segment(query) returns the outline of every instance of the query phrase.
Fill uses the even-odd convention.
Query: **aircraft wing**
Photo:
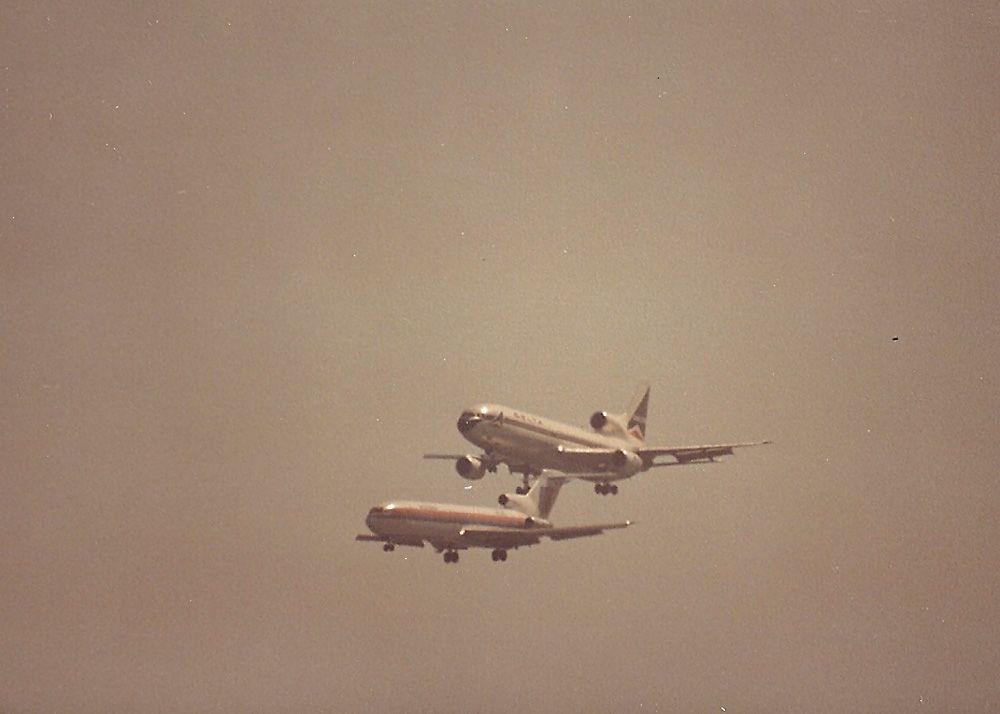
[[[634,524],[634,520],[617,523],[585,526],[563,527],[556,527],[545,530],[544,535],[554,540],[560,540],[597,535],[601,534],[606,530],[625,528]]]
[[[635,450],[648,466],[660,466],[677,465],[690,463],[712,461],[717,456],[731,455],[735,448],[749,447],[770,444],[772,441],[766,441],[710,445],[674,447],[660,447],[640,448]],[[652,463],[657,456],[672,456],[676,461],[663,463]]]
[[[559,540],[598,535],[606,530],[624,528],[633,524],[632,520],[619,523],[580,526],[525,529],[513,528],[496,528],[485,526],[467,526],[460,531],[460,536],[470,545],[488,547],[511,548],[538,544],[543,537]]]
[[[577,468],[589,470],[596,473],[613,469],[615,465],[614,460],[620,457],[620,450],[616,449],[585,447],[569,447],[561,445],[555,448],[559,454],[569,457]]]
[[[404,545],[418,547],[424,547],[424,540],[417,538],[406,538],[402,539],[394,537],[390,539],[386,537],[372,534],[358,534],[355,539],[356,541],[375,542],[391,542],[396,545]]]
[[[471,525],[462,528],[459,533],[462,540],[471,546],[506,548],[534,545],[540,542],[540,534],[544,529],[531,529],[507,528]]]

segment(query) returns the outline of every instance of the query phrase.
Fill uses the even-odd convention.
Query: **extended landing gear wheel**
[[[394,551],[395,547],[395,545],[394,544],[390,542],[386,542],[383,546],[383,550],[386,552],[390,552]]]
[[[516,494],[521,495],[525,495],[528,491],[527,487],[518,486],[515,490]]]
[[[459,559],[459,555],[457,551],[450,550],[445,552],[443,558],[445,563],[457,563]]]
[[[618,489],[617,485],[606,483],[597,483],[594,488],[595,492],[600,495],[606,495],[610,494],[614,495],[618,493]]]
[[[504,549],[498,549],[493,550],[491,554],[492,560],[495,562],[502,561],[506,561],[507,557],[507,551]]]
[[[617,495],[618,491],[618,486],[613,484],[612,483],[609,487],[610,494],[613,495]]]

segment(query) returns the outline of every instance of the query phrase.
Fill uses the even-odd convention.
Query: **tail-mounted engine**
[[[455,469],[461,477],[471,480],[480,480],[485,474],[486,468],[481,459],[474,456],[464,456],[456,460]]]
[[[510,494],[504,493],[499,496],[498,503],[504,507],[523,512],[529,512],[534,509],[531,501],[527,496],[518,494]]]
[[[590,419],[590,424],[593,429],[599,433],[618,436],[624,436],[626,432],[624,419],[624,415],[612,414],[605,411],[598,411],[593,413]]]

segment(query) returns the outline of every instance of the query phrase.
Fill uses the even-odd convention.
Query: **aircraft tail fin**
[[[646,422],[650,389],[648,382],[641,381],[626,411],[626,415],[628,419],[626,430],[632,436],[642,441],[645,441]]]
[[[503,494],[500,498],[501,505],[519,511],[532,518],[548,519],[553,508],[558,494],[566,479],[561,477],[550,476],[546,471],[536,479],[527,494]]]

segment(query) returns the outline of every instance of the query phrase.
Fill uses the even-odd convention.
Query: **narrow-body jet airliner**
[[[593,482],[596,493],[603,495],[618,493],[616,482],[655,467],[712,462],[718,457],[732,454],[735,448],[763,445],[770,441],[667,447],[647,447],[645,436],[650,387],[643,381],[623,414],[596,411],[590,418],[590,431],[498,404],[478,404],[464,411],[457,422],[457,428],[463,437],[483,450],[482,454],[424,454],[427,459],[454,459],[457,472],[466,479],[479,480],[487,472],[496,472],[498,464],[506,464],[512,473],[522,473],[524,485],[517,488],[519,494],[526,493],[532,478],[546,469],[556,470],[572,477]],[[671,457],[670,461],[657,461],[657,457]]]
[[[542,538],[561,540],[601,534],[605,530],[624,528],[631,525],[630,521],[606,524],[565,527],[555,527],[548,518],[565,477],[544,472],[525,495],[502,494],[499,499],[502,508],[495,508],[411,501],[390,501],[370,509],[365,522],[373,534],[358,534],[355,540],[382,542],[384,551],[391,552],[398,545],[421,547],[427,542],[438,552],[443,552],[446,564],[458,562],[459,550],[475,547],[491,548],[494,562],[506,561],[508,550],[538,544]]]

